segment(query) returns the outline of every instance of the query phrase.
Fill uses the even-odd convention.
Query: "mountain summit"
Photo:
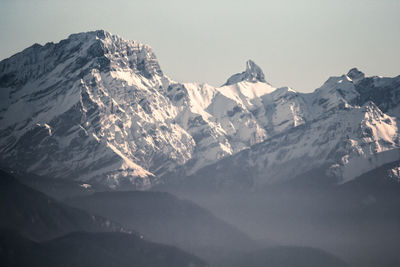
[[[224,85],[230,85],[238,83],[242,81],[255,82],[266,82],[264,74],[262,70],[254,61],[250,60],[249,59],[246,63],[246,69],[243,73],[238,73],[230,77]]]
[[[365,74],[357,69],[358,68],[352,68],[352,70],[351,68],[347,74],[347,76],[353,80],[355,82],[356,82],[364,78],[365,78]]]

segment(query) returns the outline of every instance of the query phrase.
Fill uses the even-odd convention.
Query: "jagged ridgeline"
[[[100,30],[72,35],[56,44],[34,45],[15,55],[0,62],[0,159],[3,166],[42,176],[79,180],[88,185],[99,184],[114,188],[126,186],[137,188],[149,188],[158,183],[170,183],[169,177],[184,177],[213,171],[236,173],[247,169],[246,180],[238,183],[254,186],[291,178],[314,169],[323,168],[326,174],[346,182],[367,171],[400,159],[397,121],[400,115],[400,78],[367,77],[355,68],[346,74],[331,78],[313,93],[305,94],[286,87],[276,88],[269,84],[262,70],[252,61],[246,62],[246,71],[233,75],[221,88],[204,84],[175,82],[162,71],[154,54],[149,46]],[[233,178],[242,180],[241,175]]]

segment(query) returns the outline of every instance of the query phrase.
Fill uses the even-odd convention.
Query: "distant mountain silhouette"
[[[206,267],[207,265],[201,260],[191,255],[171,246],[162,245],[149,242],[142,239],[136,235],[123,233],[99,233],[77,232],[55,239],[39,243],[30,240],[23,237],[17,233],[9,230],[2,230],[0,233],[0,263],[2,266],[15,267],[83,267],[129,267],[133,266],[148,267]]]

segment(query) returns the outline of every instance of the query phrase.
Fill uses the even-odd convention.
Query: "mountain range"
[[[79,181],[86,189],[97,184],[112,188],[128,188],[145,189],[211,172],[217,174],[219,186],[237,184],[253,187],[281,182],[319,168],[339,184],[348,182],[366,172],[400,159],[398,120],[400,116],[400,76],[389,78],[375,76],[367,77],[355,68],[342,75],[329,78],[322,86],[311,93],[302,93],[287,87],[277,88],[268,83],[262,70],[251,60],[247,61],[245,71],[232,76],[220,88],[205,84],[176,82],[164,74],[150,46],[127,40],[103,30],[74,34],[58,43],[36,44],[0,62],[0,163],[5,167],[47,177]],[[238,172],[247,174],[245,179],[232,175]]]

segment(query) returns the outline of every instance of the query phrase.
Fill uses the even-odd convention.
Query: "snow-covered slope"
[[[194,145],[193,139],[178,125],[172,122],[176,115],[176,109],[162,91],[170,80],[164,76],[150,47],[133,41],[128,41],[104,31],[75,34],[57,44],[35,45],[0,63],[1,77],[1,90],[4,97],[1,106],[1,141],[2,163],[15,168],[19,168],[38,174],[63,178],[90,180],[99,180],[111,186],[119,185],[123,176],[142,187],[149,186],[153,175],[149,170],[153,160],[165,161],[172,158],[181,165],[190,158]]]
[[[364,74],[353,68],[348,74],[337,77],[331,77],[320,88],[309,94],[298,93],[288,88],[280,88],[262,98],[267,116],[267,120],[264,128],[270,130],[271,135],[264,141],[209,166],[203,168],[187,179],[195,179],[195,184],[203,177],[214,176],[213,183],[219,187],[246,186],[257,186],[284,181],[314,170],[323,170],[325,174],[336,178],[339,183],[344,183],[353,179],[362,174],[386,164],[400,160],[400,150],[399,117],[393,116],[399,104],[398,96],[399,84],[399,77],[393,78],[382,78],[376,77],[364,78]],[[377,102],[388,111],[386,115],[373,101],[373,97],[365,97],[363,90],[376,97],[380,96],[372,90],[376,90],[386,97],[386,101]],[[366,84],[372,84],[376,87],[366,89]],[[355,78],[354,71],[358,74]]]
[[[133,185],[139,188],[148,188],[162,177],[175,173],[185,176],[191,175],[205,167],[240,158],[241,165],[256,166],[260,173],[267,171],[277,177],[284,177],[287,173],[300,172],[324,164],[329,164],[329,172],[347,181],[359,172],[397,157],[398,137],[397,118],[400,114],[400,77],[392,78],[368,77],[356,69],[352,69],[348,74],[331,78],[320,88],[309,94],[302,94],[288,87],[276,88],[267,83],[263,71],[251,60],[247,61],[245,71],[234,75],[220,88],[204,84],[174,82],[163,73],[154,54],[149,46],[101,31],[74,34],[57,44],[36,45],[0,62],[0,161],[1,165],[51,177],[82,180],[88,183],[100,182],[111,187]],[[375,164],[364,164],[364,159],[383,155]],[[260,174],[258,179],[271,180]]]

